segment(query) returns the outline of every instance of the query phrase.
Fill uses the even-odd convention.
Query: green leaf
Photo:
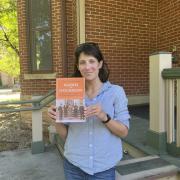
[[[15,77],[19,76],[20,72],[19,58],[18,41],[18,31],[17,12],[17,7],[16,5],[17,1],[15,0],[1,0],[0,3],[0,71],[3,72],[4,72],[14,77]]]

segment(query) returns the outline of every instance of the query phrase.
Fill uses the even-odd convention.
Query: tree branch
[[[4,39],[1,40],[6,41],[9,46],[15,51],[18,56],[19,56],[19,51],[16,47],[16,46],[13,45],[10,40],[6,32],[5,31],[3,26],[1,26],[1,30],[3,31],[4,37],[6,39],[2,40]]]

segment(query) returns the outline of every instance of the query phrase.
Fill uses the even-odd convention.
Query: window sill
[[[24,74],[24,79],[27,80],[43,79],[56,79],[56,73],[52,73],[50,74]]]

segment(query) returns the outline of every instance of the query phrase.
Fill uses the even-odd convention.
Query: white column
[[[165,82],[162,77],[161,73],[163,69],[172,67],[171,53],[159,52],[160,53],[152,54],[150,57],[150,68],[149,66],[150,74],[150,130],[156,133],[160,133],[165,132]]]
[[[177,124],[176,137],[176,144],[179,149],[180,147],[180,109],[179,111],[180,107],[180,79],[177,79],[177,107],[176,107],[177,109],[176,113],[177,111],[177,116],[176,120]]]
[[[165,82],[166,90],[165,95],[166,93],[165,97],[166,101],[165,106],[165,118],[166,124],[167,138],[167,142],[170,143],[174,142],[175,138],[174,133],[175,126],[174,128],[174,115],[175,117],[174,108],[174,95],[175,97],[174,90],[174,80],[172,79],[166,79]]]
[[[80,44],[85,42],[85,0],[76,0],[76,6],[77,22],[77,44]]]
[[[43,136],[42,134],[43,130],[42,125],[42,111],[40,110],[33,110],[32,113],[32,141],[35,142],[41,141],[43,140]]]
[[[39,110],[33,110],[32,113],[32,142],[31,146],[32,154],[35,154],[44,152],[43,134],[43,128],[42,115],[42,111],[41,109]],[[32,99],[37,99],[41,97],[42,96],[33,96]],[[32,105],[35,107],[38,105],[35,103]]]

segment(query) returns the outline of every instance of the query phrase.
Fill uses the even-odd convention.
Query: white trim
[[[148,95],[144,96],[146,95],[139,95],[135,96],[128,96],[128,105],[132,105],[145,104],[149,103],[149,96]]]
[[[76,0],[76,7],[77,23],[77,43],[80,44],[85,42],[85,0]]]
[[[119,162],[117,166],[123,166],[121,165],[131,164],[139,162],[146,161],[159,158],[159,156],[155,155],[151,155],[153,156],[147,156],[139,158],[132,159],[128,160],[123,160]]]
[[[124,175],[120,175],[116,170],[116,180],[134,180],[143,179],[147,178],[156,179],[157,176],[161,175],[162,177],[166,177],[168,173],[174,173],[178,172],[178,168],[177,167],[173,165],[168,165],[170,166],[164,166],[160,168],[151,169],[143,171],[142,171],[135,173]]]
[[[172,58],[171,54],[160,54],[158,55],[154,55],[149,57],[149,74],[150,72],[149,79],[149,87],[150,93],[149,97],[150,101],[150,118],[149,129],[157,133],[162,133],[166,131],[165,126],[165,82],[161,74],[163,70],[163,69],[172,67]]]
[[[176,130],[177,128],[176,133],[176,143],[177,147],[180,147],[180,138],[179,133],[180,135],[180,110],[179,112],[180,106],[180,79],[177,79],[177,100],[176,98],[177,102],[177,114],[176,119],[177,125],[175,126],[177,126]]]
[[[26,80],[41,79],[56,79],[56,73],[52,73],[50,74],[24,74],[24,79]]]

